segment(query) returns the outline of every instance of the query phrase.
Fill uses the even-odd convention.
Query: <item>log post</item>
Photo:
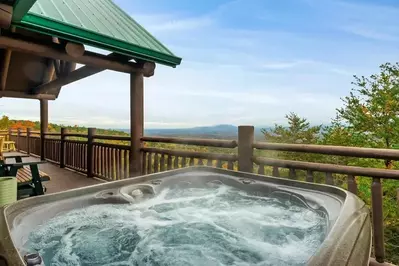
[[[12,128],[9,128],[8,131],[8,140],[11,141],[12,135]]]
[[[130,116],[130,127],[131,131],[130,135],[131,139],[130,147],[129,164],[129,170],[130,176],[137,176],[141,174],[142,170],[142,159],[141,152],[142,144],[141,139],[143,135],[144,125],[144,110],[143,106],[144,96],[144,91],[143,93],[144,85],[143,74],[139,73],[130,73],[130,83],[131,87],[130,96],[130,107],[131,111]]]
[[[26,135],[26,149],[27,149],[26,151],[29,156],[30,154],[30,142],[31,128],[27,128]]]
[[[16,148],[19,153],[20,149],[20,140],[21,130],[19,127],[17,130]]]
[[[252,173],[253,171],[253,160],[252,162],[253,153],[254,131],[254,127],[252,126],[239,126],[238,129],[238,170],[240,171]]]
[[[91,177],[90,178],[94,176],[94,163],[93,165],[94,160],[93,156],[94,152],[93,153],[94,149],[93,145],[94,141],[94,136],[96,133],[96,129],[94,128],[88,128],[88,133],[87,159],[87,177]]]
[[[40,156],[41,160],[45,160],[45,133],[47,132],[48,128],[48,100],[40,100],[40,144],[41,142],[40,149]]]
[[[66,128],[61,128],[60,146],[60,168],[65,168],[65,140]]]

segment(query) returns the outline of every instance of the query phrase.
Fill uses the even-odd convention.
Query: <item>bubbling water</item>
[[[182,188],[178,186],[164,190],[154,197],[135,204],[109,204],[95,205],[62,213],[48,221],[33,231],[24,247],[23,252],[39,251],[46,265],[171,265],[175,266],[186,265],[304,265],[324,240],[327,224],[326,219],[308,208],[274,198],[256,196],[224,185],[215,185],[207,188]]]

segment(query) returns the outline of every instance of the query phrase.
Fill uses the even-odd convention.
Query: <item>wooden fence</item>
[[[374,254],[378,262],[383,262],[385,255],[384,247],[382,179],[390,179],[399,180],[399,171],[395,170],[349,166],[333,164],[263,158],[255,155],[259,150],[310,153],[337,156],[399,160],[399,150],[376,149],[334,146],[266,143],[254,141],[254,128],[250,126],[240,126],[238,134],[238,140],[223,140],[191,139],[156,137],[144,137],[140,140],[144,143],[166,143],[221,148],[229,149],[230,152],[222,153],[199,152],[143,147],[141,151],[141,174],[149,174],[188,166],[205,165],[249,172],[255,171],[259,174],[265,174],[265,167],[272,167],[272,176],[280,177],[283,169],[288,169],[286,178],[297,179],[298,171],[306,171],[306,181],[314,182],[315,173],[321,173],[325,175],[324,182],[329,185],[335,185],[337,174],[346,176],[347,187],[353,194],[358,194],[358,187],[355,176],[369,177],[372,181],[370,189],[372,202],[373,242]],[[77,134],[67,133],[64,128],[60,133],[45,133],[44,148],[43,154],[40,149],[40,132],[28,130],[24,132],[20,131],[9,131],[4,133],[12,140],[16,142],[17,149],[37,156],[41,155],[50,161],[71,169],[84,173],[89,177],[96,177],[108,180],[124,179],[130,176],[129,170],[130,146],[106,143],[106,140],[130,141],[130,137],[96,135],[94,129],[89,129],[88,134]]]

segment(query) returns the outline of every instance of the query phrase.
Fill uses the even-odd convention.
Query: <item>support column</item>
[[[96,129],[94,128],[88,128],[88,135],[87,140],[88,138],[87,151],[87,159],[86,157],[87,163],[87,177],[91,177],[90,178],[94,176],[94,152],[93,148],[94,136],[96,133]]]
[[[40,141],[41,143],[40,148],[41,146],[40,152],[40,156],[41,160],[45,160],[45,134],[48,130],[48,100],[40,100]]]
[[[26,151],[29,156],[30,154],[30,142],[31,128],[27,128],[26,135]]]
[[[60,168],[65,168],[65,140],[66,128],[61,128],[60,146]]]
[[[130,135],[131,139],[129,161],[129,176],[131,177],[140,175],[142,172],[142,159],[141,152],[142,144],[141,139],[143,135],[144,127],[144,87],[143,74],[139,73],[130,73],[130,83],[131,87],[130,94],[130,125],[131,133]]]
[[[253,153],[254,131],[254,127],[252,126],[239,126],[238,129],[238,169],[239,171],[252,173],[253,171],[253,160],[252,162]]]

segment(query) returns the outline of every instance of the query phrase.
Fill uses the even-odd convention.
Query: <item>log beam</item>
[[[4,97],[15,98],[33,99],[46,100],[55,100],[56,98],[56,96],[48,94],[38,94],[32,95],[24,93],[26,92],[10,91],[0,91],[0,98]]]
[[[5,29],[9,29],[11,25],[12,18],[13,12],[13,7],[9,5],[4,4],[0,4],[0,28]]]
[[[16,51],[24,53],[33,54],[38,56],[78,63],[102,69],[107,69],[127,73],[133,73],[137,72],[141,73],[143,71],[143,67],[141,65],[129,62],[122,63],[115,60],[111,60],[105,55],[97,54],[92,52],[86,51],[83,55],[78,57],[74,57],[65,52],[65,48],[61,45],[55,44],[43,44],[30,40],[25,40],[21,38],[14,38],[6,36],[0,36],[0,48],[10,49]]]
[[[31,92],[33,94],[39,94],[46,93],[52,89],[61,87],[82,79],[101,72],[106,69],[102,69],[89,66],[85,66],[69,73],[67,76],[61,77],[47,83],[41,85],[32,89]],[[142,72],[145,77],[151,77],[154,73],[155,67],[155,63],[151,62],[145,62],[137,64],[142,66]],[[107,56],[111,58],[117,56],[113,53]]]
[[[4,49],[4,52],[2,66],[0,78],[1,80],[0,86],[0,90],[4,91],[6,87],[6,85],[8,74],[9,67],[12,53],[10,49]],[[15,28],[13,25],[11,28],[11,32],[15,32]]]
[[[68,42],[65,47],[65,50],[67,54],[71,56],[76,58],[79,57],[83,56],[85,52],[85,48],[83,44],[79,44],[70,42]]]
[[[5,91],[8,74],[9,67],[11,59],[11,50],[9,49],[4,49],[4,54],[1,74],[0,78],[1,78],[0,90],[3,91]]]

